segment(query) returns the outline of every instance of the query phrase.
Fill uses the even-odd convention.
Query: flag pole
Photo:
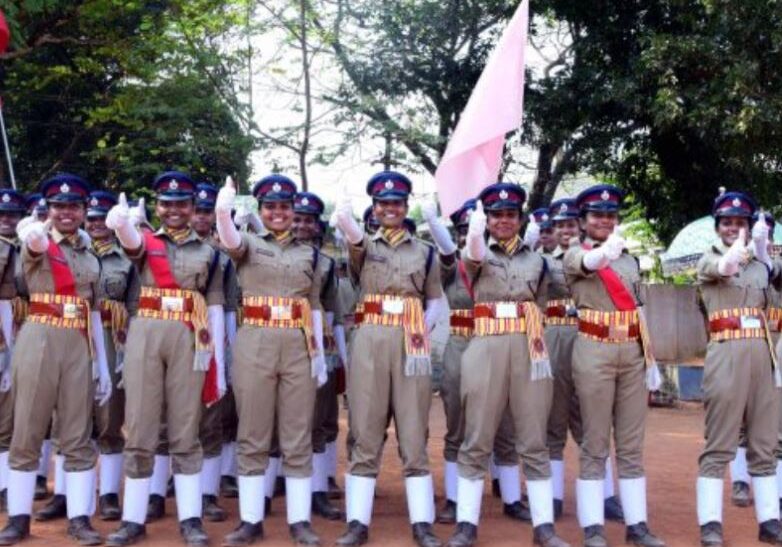
[[[8,166],[10,179],[13,189],[17,189],[16,185],[15,176],[13,168],[12,159],[4,120],[2,99],[0,97],[0,127],[6,159]]]

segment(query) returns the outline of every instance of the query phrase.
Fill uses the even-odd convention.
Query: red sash
[[[71,269],[59,245],[50,237],[47,251],[54,285],[55,294],[69,296],[77,297],[75,282]]]
[[[172,272],[164,239],[155,236],[151,231],[144,231],[143,235],[146,248],[146,259],[156,284],[158,288],[175,289],[180,288]],[[206,372],[201,396],[203,404],[210,406],[219,400],[219,393],[217,383],[217,366],[214,354],[212,354],[207,372]]]
[[[632,311],[637,309],[635,300],[619,276],[609,265],[596,272],[611,299],[618,311]],[[585,243],[581,247],[591,251],[591,246]]]
[[[466,268],[463,261],[459,258],[457,261],[457,266],[458,272],[465,287],[470,297],[473,302],[475,299],[474,294],[474,290],[472,285],[467,274]]]

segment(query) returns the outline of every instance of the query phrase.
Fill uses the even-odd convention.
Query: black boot
[[[499,479],[492,479],[492,493],[493,497],[497,498],[501,498],[501,491],[499,481]]]
[[[705,524],[700,527],[700,542],[703,547],[719,547],[723,546],[723,530],[720,522],[713,521]]]
[[[341,511],[337,508],[331,505],[330,501],[326,492],[314,492],[312,495],[312,512],[317,515],[329,520],[340,520],[343,516]]]
[[[67,517],[67,507],[66,496],[61,494],[55,494],[44,507],[35,513],[35,520],[40,521],[49,521]]]
[[[602,525],[592,525],[584,528],[584,547],[608,547],[608,543],[605,537],[604,528]]]
[[[626,533],[626,543],[644,547],[665,547],[665,543],[650,532],[646,523],[644,521],[631,526],[627,526]]]
[[[263,539],[264,534],[262,522],[255,524],[242,521],[236,529],[224,537],[223,544],[226,547],[240,547],[252,544],[256,541]]]
[[[114,547],[122,547],[134,544],[146,536],[146,530],[145,525],[131,522],[123,521],[118,529],[114,532],[108,535],[106,539],[106,545]]]
[[[176,494],[175,487],[175,482],[173,476],[172,476],[168,478],[166,493],[166,498],[174,498]]]
[[[328,477],[328,495],[329,499],[341,499],[343,495],[342,491],[336,482],[335,477]]]
[[[555,521],[560,519],[563,513],[563,500],[561,500],[554,498],[553,503],[553,509]]]
[[[47,498],[49,495],[47,484],[47,477],[38,475],[36,477],[36,482],[34,494],[34,500],[39,501]]]
[[[119,505],[119,499],[117,494],[111,493],[99,497],[99,519],[106,521],[116,521],[121,519],[121,511]]]
[[[446,500],[446,502],[442,509],[437,515],[437,522],[443,524],[453,524],[456,522],[457,506],[456,502],[450,500]]]
[[[212,495],[202,495],[202,509],[204,520],[211,522],[221,522],[226,520],[227,516],[226,511],[218,505],[216,496]]]
[[[274,490],[273,493],[273,497],[285,496],[286,490],[286,486],[285,477],[278,476],[275,480]]]
[[[617,496],[613,496],[604,499],[604,515],[606,520],[617,522],[624,522],[624,515],[621,503]]]
[[[194,517],[180,522],[180,533],[186,545],[194,547],[202,547],[208,545],[208,537],[203,528],[203,526],[200,518]]]
[[[310,522],[306,521],[302,521],[288,525],[289,529],[290,535],[294,543],[298,545],[320,545],[320,539],[311,526]]]
[[[782,527],[779,520],[775,519],[771,519],[760,524],[759,527],[758,539],[760,542],[767,543],[774,545],[782,545]]]
[[[335,541],[337,545],[346,546],[357,546],[364,545],[368,540],[368,527],[357,520],[353,520],[348,523],[347,531]]]
[[[750,487],[748,483],[741,481],[732,482],[732,493],[731,500],[734,505],[740,507],[746,507],[750,506],[752,502],[750,492]]]
[[[30,532],[30,515],[16,515],[14,516],[10,516],[6,525],[0,532],[0,545],[13,545],[28,537]]]
[[[477,540],[477,526],[467,522],[459,522],[454,533],[448,541],[445,547],[472,547]]]
[[[220,483],[220,492],[222,497],[229,498],[238,498],[238,488],[237,481],[236,477],[224,475],[225,476],[221,476]]]
[[[67,531],[68,535],[75,540],[81,545],[89,546],[96,545],[101,545],[103,542],[100,535],[92,526],[88,516],[81,516],[70,519]]]
[[[570,547],[570,545],[556,535],[553,524],[547,523],[535,527],[533,533],[533,543],[542,547]]]
[[[506,516],[513,519],[522,521],[527,522],[531,522],[531,515],[529,509],[522,504],[520,500],[511,504],[503,504],[503,511]]]
[[[7,511],[7,489],[2,489],[4,490],[0,490],[0,513],[6,513]]]
[[[264,510],[265,508],[264,514],[268,516],[272,513],[272,498],[266,497],[264,497]]]
[[[165,515],[165,499],[162,495],[152,494],[149,497],[148,505],[146,522],[150,523],[163,518]]]
[[[434,533],[432,525],[426,521],[412,524],[412,535],[415,542],[418,547],[441,547],[442,543]]]

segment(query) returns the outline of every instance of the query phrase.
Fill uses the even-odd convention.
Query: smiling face
[[[579,236],[579,224],[577,219],[567,219],[554,222],[554,234],[558,245],[564,249],[567,249],[572,238]]]
[[[99,215],[97,216],[88,216],[85,221],[85,229],[92,240],[103,241],[113,238],[113,232],[107,228],[105,221],[106,221],[106,215]]]
[[[408,212],[408,203],[404,200],[398,198],[393,200],[376,200],[373,204],[373,214],[382,228],[400,228]]]
[[[156,203],[156,214],[164,225],[171,229],[180,229],[185,228],[189,224],[194,213],[194,203],[192,199],[186,200],[168,201],[158,200]]]
[[[53,227],[62,234],[67,235],[73,234],[77,231],[84,221],[86,210],[86,205],[82,202],[69,202],[61,203],[53,202],[49,204],[49,219],[51,219]]]
[[[545,228],[540,231],[539,247],[543,249],[544,252],[549,253],[555,249],[557,245],[557,240],[554,234],[554,228]]]
[[[296,238],[301,241],[308,241],[316,239],[320,236],[320,227],[318,219],[315,215],[299,213],[295,213],[292,225],[293,232]]]
[[[749,221],[746,217],[732,216],[719,217],[716,228],[717,233],[724,245],[731,246],[737,239],[742,228],[745,230],[747,241],[750,233],[749,226]]]
[[[487,229],[492,237],[498,241],[507,241],[519,234],[521,227],[521,212],[517,209],[504,209],[500,210],[487,212]]]
[[[22,217],[22,213],[6,211],[0,211],[0,236],[11,238],[15,237],[16,233],[16,227]]]
[[[598,211],[588,211],[585,216],[581,217],[580,221],[581,229],[585,231],[586,235],[595,241],[602,242],[608,238],[618,224],[618,215],[616,212]]]
[[[282,201],[278,202],[270,201],[263,201],[260,207],[261,219],[266,229],[272,232],[281,233],[291,229],[293,222],[293,205],[292,201]]]
[[[216,216],[214,209],[196,208],[191,220],[190,224],[192,228],[197,234],[199,237],[204,238],[212,234]]]

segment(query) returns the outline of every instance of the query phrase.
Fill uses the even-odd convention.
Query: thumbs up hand
[[[217,215],[230,216],[231,210],[234,208],[236,199],[236,187],[234,182],[230,176],[228,176],[224,185],[219,191],[216,199],[215,210]]]
[[[603,245],[605,249],[606,256],[611,262],[617,259],[621,256],[622,252],[626,246],[626,241],[621,235],[618,224],[614,229],[613,233],[609,236]]]
[[[470,216],[468,228],[468,234],[471,235],[478,236],[482,239],[486,229],[487,221],[487,217],[484,211],[482,200],[478,200],[475,209]]]
[[[108,228],[115,231],[128,225],[130,221],[130,212],[127,201],[126,194],[123,192],[119,195],[118,204],[112,207],[107,214],[105,223]]]

